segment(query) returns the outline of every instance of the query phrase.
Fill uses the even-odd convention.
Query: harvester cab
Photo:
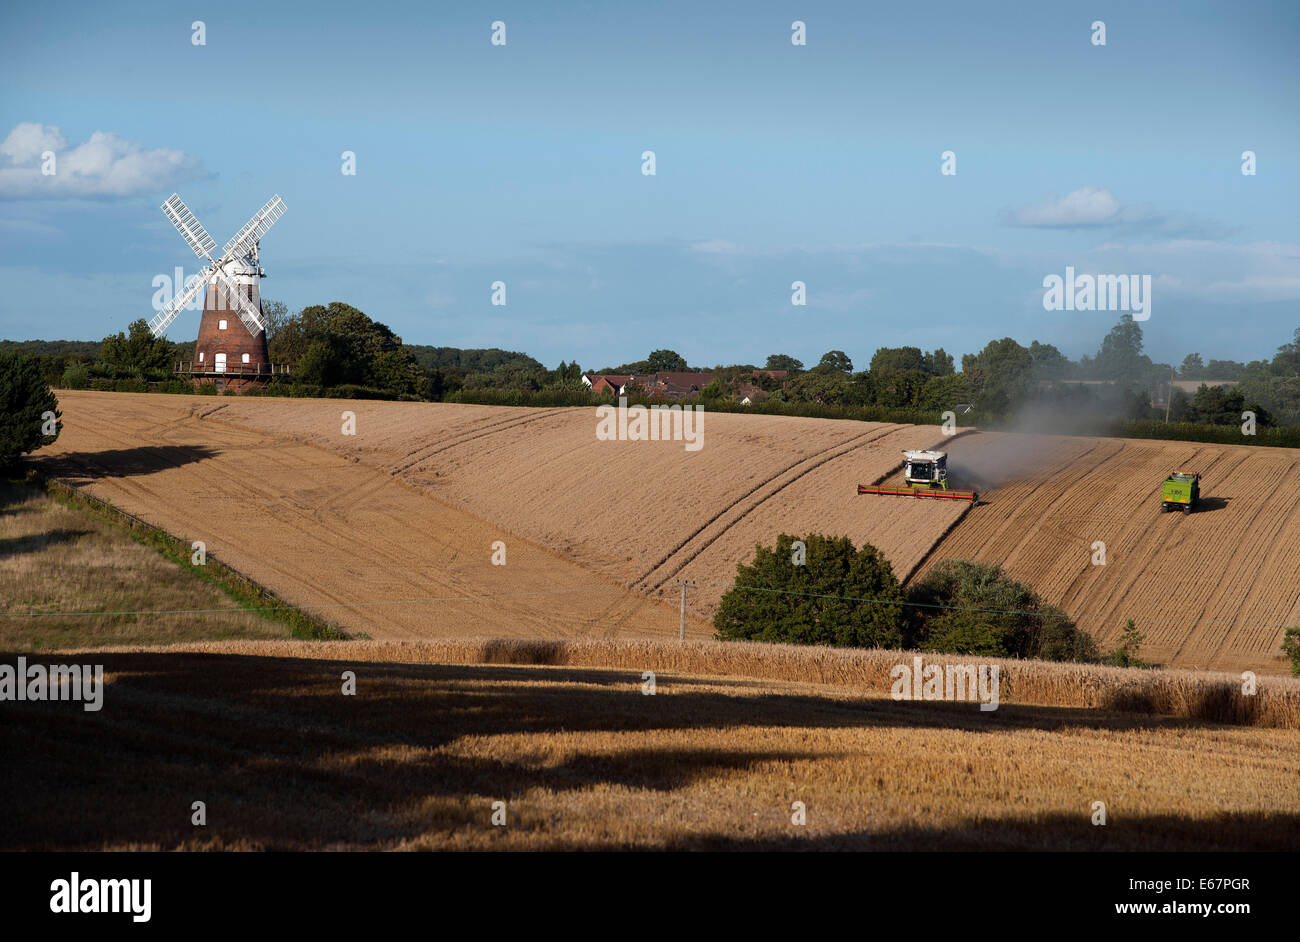
[[[1180,510],[1185,514],[1191,513],[1199,501],[1199,473],[1174,470],[1163,483],[1161,490],[1162,512],[1173,510]]]
[[[904,479],[907,483],[928,486],[947,487],[947,454],[939,451],[905,451]]]
[[[950,490],[948,486],[947,453],[940,451],[918,450],[904,450],[903,487],[890,486],[858,485],[858,494],[909,497],[929,497],[954,500],[962,500],[974,503],[978,502],[978,492]]]

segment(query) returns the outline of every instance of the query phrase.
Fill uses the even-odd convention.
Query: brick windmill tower
[[[148,325],[155,336],[161,335],[200,290],[206,290],[194,361],[178,364],[177,373],[188,376],[196,383],[214,384],[219,391],[240,392],[265,386],[272,376],[288,370],[271,365],[260,303],[260,279],[266,275],[259,262],[259,241],[287,209],[277,194],[225,245],[218,259],[211,254],[217,245],[177,194],[173,194],[161,208],[199,258],[208,262],[188,289],[176,295],[168,306],[154,316]]]

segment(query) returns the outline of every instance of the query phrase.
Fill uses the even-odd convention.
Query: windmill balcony
[[[274,376],[288,376],[290,372],[288,365],[253,362],[208,363],[195,361],[179,361],[174,372],[178,375],[201,377],[233,377],[264,378]]]

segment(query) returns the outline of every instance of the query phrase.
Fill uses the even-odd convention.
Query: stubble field
[[[7,849],[437,849],[1294,850],[1300,843],[1300,767],[1293,730],[1228,725],[1114,709],[1009,703],[983,713],[974,704],[892,700],[879,682],[886,652],[796,652],[773,659],[748,645],[578,641],[570,650],[523,642],[535,657],[604,658],[612,667],[462,662],[529,653],[508,644],[457,651],[455,644],[241,642],[68,657],[105,664],[107,687],[101,712],[85,712],[76,704],[10,704],[0,728],[0,803],[17,813],[0,816],[0,847]],[[745,677],[745,671],[806,672],[819,657],[837,680],[826,683]],[[693,674],[672,664],[728,665],[730,676]],[[1286,715],[1293,724],[1299,684],[1284,681]],[[192,802],[206,803],[206,826],[192,825]],[[355,671],[356,695],[341,695],[341,676]],[[645,669],[657,669],[655,693],[645,693]],[[504,826],[493,825],[494,802],[504,802]]]
[[[677,613],[485,520],[416,491],[387,473],[293,437],[201,420],[191,412],[220,402],[206,397],[62,392],[64,432],[35,462],[38,467],[184,539],[204,541],[208,553],[263,584],[288,601],[330,619],[352,633],[379,638],[476,637],[666,636],[677,631]],[[506,544],[506,566],[492,565],[494,542]],[[332,403],[333,429],[339,430],[338,412],[355,405]],[[707,636],[708,627],[695,618],[688,627],[693,634]],[[293,403],[265,399],[267,408]]]
[[[299,604],[327,604],[338,622],[376,637],[666,637],[676,629],[676,579],[693,579],[687,634],[705,638],[715,604],[757,542],[771,543],[779,532],[841,534],[879,546],[904,580],[949,557],[995,560],[1081,622],[1105,647],[1132,617],[1147,634],[1144,656],[1167,665],[1277,673],[1286,669],[1279,648],[1284,626],[1300,623],[1300,453],[1290,449],[966,432],[948,440],[934,427],[707,413],[702,450],[687,452],[683,443],[598,441],[593,411],[348,401],[146,396],[63,392],[66,428],[50,467],[181,536],[214,537],[220,556]],[[856,484],[895,479],[903,448],[947,448],[955,483],[980,488],[981,505],[857,496]],[[1160,513],[1159,483],[1174,466],[1201,471],[1205,508],[1192,516]],[[500,538],[509,548],[508,566],[490,566],[491,543]],[[341,434],[342,410],[356,414],[356,435]],[[1095,563],[1098,542],[1105,544],[1105,565]]]

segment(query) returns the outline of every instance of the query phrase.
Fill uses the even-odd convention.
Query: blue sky
[[[300,306],[346,300],[414,343],[523,349],[553,367],[561,358],[599,369],[669,346],[697,365],[757,361],[780,351],[813,363],[829,348],[843,349],[862,367],[879,345],[941,346],[958,356],[1000,336],[1054,343],[1071,356],[1094,352],[1117,312],[1044,311],[1042,278],[1077,271],[1151,275],[1154,293],[1146,349],[1155,359],[1268,357],[1300,324],[1300,6],[1294,3],[792,3],[314,3],[205,8],[170,3],[6,5],[0,26],[0,338],[99,338],[152,311],[154,277],[197,262],[157,207],[176,190],[221,244],[275,192],[289,210],[263,242],[264,296]],[[199,314],[187,312],[168,330],[173,340],[193,339]],[[54,150],[60,172],[38,175],[42,150]],[[806,22],[807,45],[790,44],[792,21]],[[1242,151],[1257,153],[1257,175],[1241,175]],[[507,305],[491,305],[491,283],[507,283]],[[793,281],[807,283],[807,305],[790,304]],[[940,174],[941,153],[955,151],[957,175]],[[191,44],[193,20],[204,20],[207,45]],[[656,152],[656,175],[641,174],[643,150]],[[506,23],[506,45],[490,44],[494,20]],[[341,174],[343,150],[356,153],[356,175]],[[1105,22],[1106,46],[1091,43],[1093,21]]]

